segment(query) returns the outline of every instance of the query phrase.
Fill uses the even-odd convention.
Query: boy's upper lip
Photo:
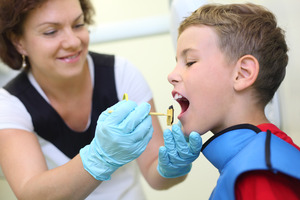
[[[182,104],[180,103],[184,102],[188,102],[189,104],[189,102],[188,98],[187,98],[179,92],[175,90],[173,90],[172,93],[173,99],[177,101],[181,106]]]
[[[182,99],[182,97],[185,98],[183,95],[175,90],[173,90],[172,93],[173,98],[176,100],[175,98],[181,97]]]
[[[176,91],[174,89],[172,92],[172,97],[174,98],[176,94],[180,94]]]

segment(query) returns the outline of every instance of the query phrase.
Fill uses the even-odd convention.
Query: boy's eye
[[[191,62],[187,62],[186,65],[186,66],[190,67],[191,66],[195,63],[197,62],[195,61]]]

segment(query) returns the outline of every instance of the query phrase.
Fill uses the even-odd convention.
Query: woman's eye
[[[86,25],[83,23],[79,23],[81,24],[77,24],[73,27],[77,29],[78,28],[84,27]]]
[[[44,32],[43,34],[47,36],[53,35],[58,31],[54,30],[52,30],[50,31]]]

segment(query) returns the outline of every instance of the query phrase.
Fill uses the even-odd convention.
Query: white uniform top
[[[105,181],[89,195],[88,200],[98,199],[113,199],[111,200],[119,199],[130,200],[141,199],[145,199],[144,195],[139,182],[139,172],[135,161],[134,161],[116,170],[109,181]],[[117,94],[119,100],[122,100],[123,94],[127,92],[129,99],[138,103],[147,102],[152,98],[152,93],[148,85],[142,75],[133,65],[123,58],[115,56],[115,77]],[[0,129],[20,129],[32,132],[34,132],[34,129],[31,117],[22,102],[17,98],[6,91],[5,89],[1,88],[0,91]],[[60,166],[68,162],[70,159],[51,143],[45,140],[37,135],[40,144],[49,168],[50,169]],[[40,87],[31,73],[28,73],[28,77],[30,82],[46,101],[50,102],[47,97]],[[90,55],[88,55],[88,64],[92,78],[92,83],[94,83],[94,64]],[[3,175],[0,168],[0,176]]]

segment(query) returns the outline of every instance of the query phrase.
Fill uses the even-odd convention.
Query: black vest
[[[15,78],[6,85],[4,87],[9,93],[17,97],[25,106],[31,116],[35,132],[41,137],[53,144],[68,157],[72,158],[78,154],[80,149],[91,142],[94,136],[95,129],[97,124],[97,120],[102,111],[118,102],[118,99],[116,89],[114,71],[114,63],[115,59],[113,55],[107,55],[90,52],[92,58],[94,63],[94,69],[95,73],[94,80],[94,85],[92,101],[91,123],[85,132],[77,132],[70,129],[56,111],[37,91],[30,83],[26,72],[22,72]]]

